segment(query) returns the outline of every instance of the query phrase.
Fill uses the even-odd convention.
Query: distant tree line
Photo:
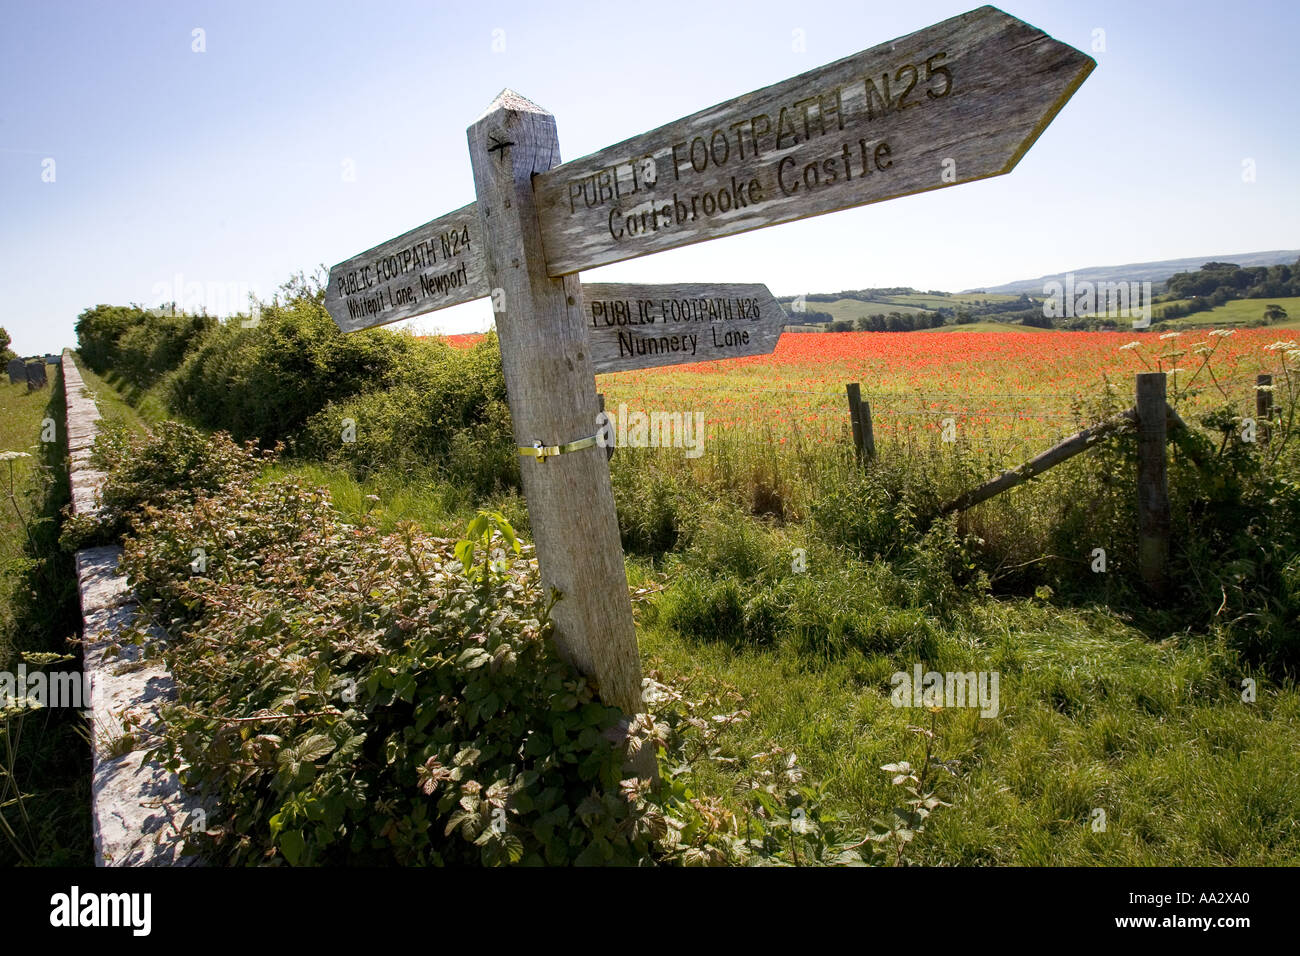
[[[99,305],[86,310],[79,316],[76,326],[81,357],[97,372],[112,368],[137,387],[148,388],[165,372],[177,367],[190,347],[219,322],[213,317],[149,309],[134,304],[129,306]]]
[[[837,332],[849,331],[896,332],[913,331],[939,327],[946,323],[943,316],[938,312],[918,313],[903,313],[896,311],[859,317],[855,320],[836,320],[831,323],[828,331]]]
[[[1234,300],[1250,298],[1276,298],[1300,296],[1300,261],[1293,265],[1242,267],[1234,263],[1216,262],[1205,263],[1199,271],[1178,273],[1171,277],[1166,284],[1166,292],[1170,298],[1190,300],[1168,305],[1161,309],[1158,318],[1173,319],[1208,310]]]

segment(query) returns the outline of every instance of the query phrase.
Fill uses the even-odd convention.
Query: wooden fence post
[[[870,402],[863,400],[859,406],[859,421],[863,447],[868,461],[873,461],[876,456],[876,451]]]
[[[1139,373],[1137,377],[1138,462],[1137,466],[1138,518],[1138,547],[1139,567],[1142,583],[1149,592],[1158,596],[1165,591],[1171,520],[1168,487],[1166,451],[1167,430],[1166,377],[1164,373]]]
[[[1256,419],[1258,440],[1262,443],[1269,443],[1271,436],[1271,424],[1273,413],[1273,407],[1272,378],[1271,374],[1258,374],[1256,381]]]
[[[504,90],[467,132],[486,258],[486,273],[493,297],[515,442],[520,446],[561,446],[591,438],[596,432],[597,397],[578,274],[551,279],[547,274],[532,177],[557,165],[560,155],[554,117],[518,94]],[[595,680],[602,699],[631,716],[643,711],[640,663],[607,460],[597,444],[543,458],[520,456],[520,469],[543,585],[562,594],[553,612],[556,645],[562,655]]]
[[[846,390],[849,409],[851,427],[856,456],[860,464],[864,459],[865,455],[864,436],[862,425],[861,410],[860,387],[859,383],[854,382],[846,384]]]

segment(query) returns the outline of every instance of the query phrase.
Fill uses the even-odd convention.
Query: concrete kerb
[[[149,733],[158,729],[160,706],[174,698],[174,685],[167,669],[157,658],[146,659],[143,648],[128,646],[123,653],[107,653],[134,619],[137,604],[117,566],[123,550],[117,545],[84,549],[75,554],[84,627],[83,666],[89,684],[93,748],[92,809],[96,865],[105,866],[136,866],[195,865],[198,857],[182,855],[186,832],[205,821],[208,808],[198,796],[181,790],[177,777],[155,762],[142,760]],[[98,494],[106,475],[89,467],[89,449],[98,431],[100,412],[87,392],[70,350],[62,358],[74,514],[91,514],[99,508]],[[143,739],[126,740],[124,718],[128,713]],[[165,641],[168,635],[153,627],[148,641]]]

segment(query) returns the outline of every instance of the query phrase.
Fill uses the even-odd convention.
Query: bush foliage
[[[163,314],[135,307],[98,306],[83,313],[77,323],[81,357],[97,373],[116,372],[137,388],[156,388],[174,414],[206,429],[228,432],[236,442],[256,441],[266,449],[283,442],[289,454],[345,466],[362,479],[383,468],[428,470],[481,496],[518,487],[518,466],[510,436],[510,420],[495,334],[468,350],[453,348],[442,339],[420,339],[379,329],[342,335],[324,308],[321,287],[298,275],[269,303],[260,305],[257,316],[220,321],[204,316]]]
[[[191,427],[167,423],[156,435],[127,440],[110,433],[98,455],[111,471],[114,507],[105,512],[101,534],[129,521],[122,567],[142,606],[139,630],[122,641],[145,644],[145,627],[160,623],[172,637],[162,652],[176,683],[177,700],[164,708],[161,731],[130,725],[123,745],[146,748],[189,787],[214,796],[216,809],[191,842],[215,860],[237,864],[708,864],[799,861],[859,863],[876,858],[877,843],[845,841],[790,755],[774,770],[776,752],[724,758],[754,766],[755,796],[738,811],[694,792],[692,761],[704,753],[723,756],[717,736],[745,713],[709,717],[724,706],[725,688],[697,702],[661,684],[652,693],[656,712],[633,719],[599,702],[589,681],[559,657],[550,639],[550,600],[541,592],[535,563],[499,514],[477,518],[461,543],[431,537],[408,522],[383,535],[377,513],[346,521],[324,491],[296,478],[267,479],[257,474],[267,457],[220,434],[207,441]],[[656,788],[626,772],[639,749],[651,748],[666,773]],[[175,454],[185,466],[157,467]]]

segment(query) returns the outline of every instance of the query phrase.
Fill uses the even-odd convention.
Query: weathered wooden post
[[[859,410],[859,421],[864,450],[868,461],[873,461],[876,456],[871,408],[869,401],[860,401]]]
[[[1267,444],[1271,437],[1271,425],[1273,414],[1272,374],[1258,374],[1256,381],[1256,418],[1258,438],[1259,442]]]
[[[860,465],[863,461],[865,453],[864,442],[860,411],[861,402],[860,395],[860,384],[856,382],[846,384],[846,389],[852,435],[857,459]]]
[[[521,476],[544,585],[562,594],[554,609],[556,643],[562,655],[596,680],[602,699],[632,715],[642,711],[641,670],[607,461],[595,441],[598,402],[578,275],[550,278],[547,274],[531,177],[560,162],[555,118],[523,97],[507,89],[467,131],[484,245],[486,276],[493,298],[515,440],[521,451]],[[538,446],[557,452],[526,454]]]
[[[1166,452],[1167,427],[1166,374],[1153,372],[1137,374],[1137,398],[1136,405],[1138,436],[1137,490],[1138,494],[1138,549],[1139,567],[1142,583],[1149,592],[1158,596],[1165,591],[1171,520],[1168,487]]]

